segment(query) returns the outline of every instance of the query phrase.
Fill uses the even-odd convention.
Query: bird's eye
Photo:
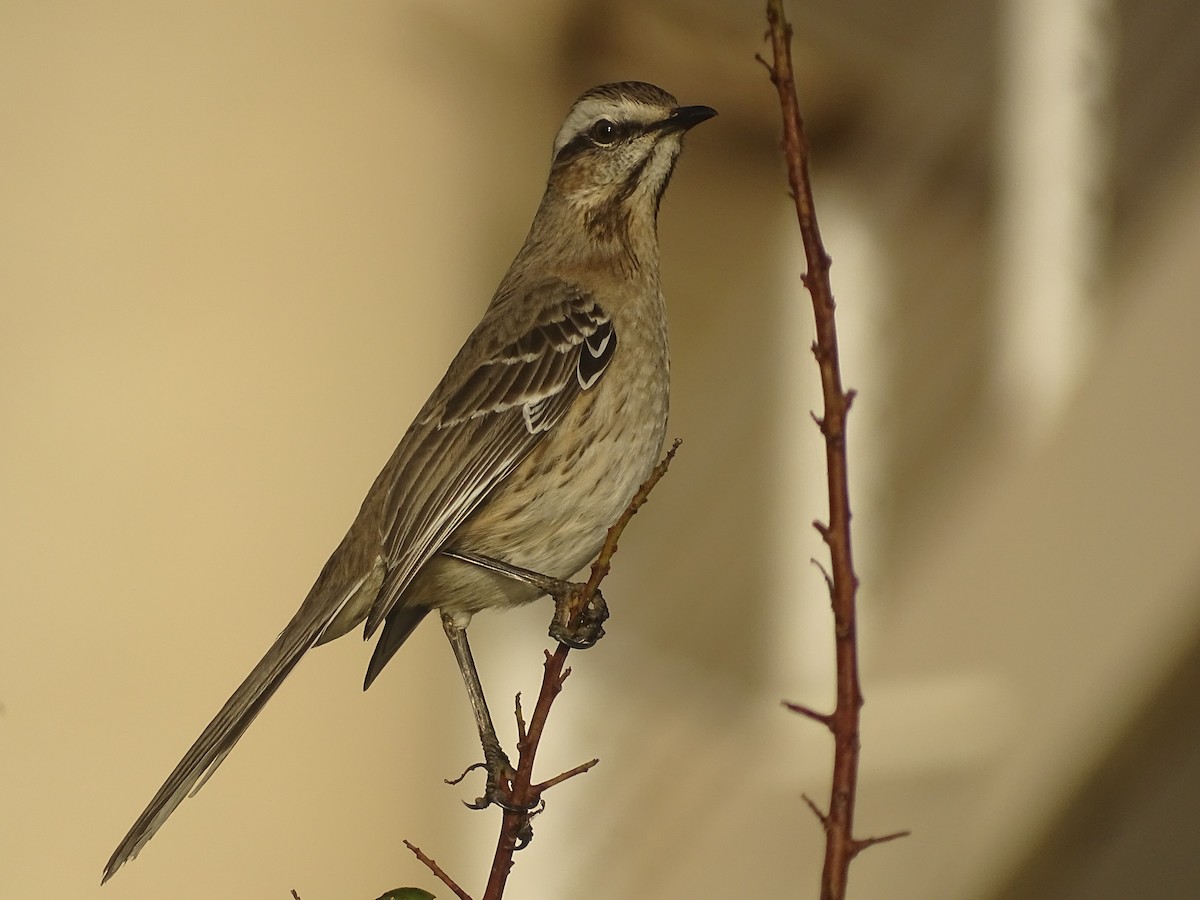
[[[588,132],[590,137],[596,144],[605,146],[610,145],[616,141],[618,134],[617,126],[612,122],[606,119],[600,119],[592,125]]]

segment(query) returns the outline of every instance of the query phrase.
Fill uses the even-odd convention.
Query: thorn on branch
[[[854,840],[852,844],[851,851],[852,856],[856,856],[862,851],[872,846],[900,839],[911,835],[911,830],[903,830],[880,836]]]
[[[828,815],[822,811],[812,799],[806,794],[802,794],[802,798],[805,803],[817,818],[825,830],[828,831],[830,824],[830,819]]]
[[[793,712],[806,717],[832,730],[833,720],[831,715],[819,712],[807,706],[787,701],[782,701],[785,708]]]
[[[830,531],[829,526],[819,520],[814,520],[812,524],[814,528],[820,535],[827,545],[830,540]]]
[[[834,582],[832,577],[820,561],[815,558],[810,558],[810,562],[819,570],[823,577],[827,586],[831,598],[834,592]]]
[[[853,389],[848,389],[843,395],[845,410],[848,412],[857,396],[857,390]]]
[[[521,700],[521,692],[516,692],[514,708],[518,734],[518,743],[522,742],[526,740],[527,734],[526,722],[523,715]]]
[[[778,78],[778,74],[775,68],[759,53],[755,53],[755,60],[765,68],[772,83],[777,83]],[[764,36],[764,40],[769,38],[769,33]]]

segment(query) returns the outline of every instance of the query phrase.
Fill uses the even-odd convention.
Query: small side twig
[[[546,781],[533,786],[533,790],[538,794],[571,778],[585,773],[599,763],[598,757],[576,766]]]
[[[472,900],[469,894],[460,887],[454,881],[433,859],[428,856],[418,847],[405,839],[403,843],[417,858],[424,865],[461,900]]]

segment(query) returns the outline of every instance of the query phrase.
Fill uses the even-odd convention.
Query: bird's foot
[[[513,783],[516,773],[503,750],[497,746],[491,747],[484,746],[485,761],[471,765],[456,779],[444,779],[447,784],[456,785],[462,782],[469,773],[483,768],[486,772],[485,793],[473,802],[463,801],[465,806],[471,809],[481,810],[493,805],[510,812],[529,812],[530,810],[511,802]]]
[[[609,617],[608,608],[601,592],[597,589],[587,603],[583,602],[584,584],[564,582],[562,591],[552,593],[555,603],[555,609],[549,632],[551,638],[573,649],[583,650],[593,647],[605,634],[603,624]]]

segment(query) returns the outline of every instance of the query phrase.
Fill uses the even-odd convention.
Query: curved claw
[[[489,799],[485,797],[480,797],[473,803],[462,801],[469,809],[480,810],[485,809],[490,805],[494,805],[506,812],[529,815],[533,815],[541,811],[539,807],[543,801],[539,801],[530,806],[515,805],[496,797]]]
[[[549,632],[551,638],[574,650],[586,650],[595,646],[605,633],[602,627],[585,636],[579,636],[552,626]]]
[[[480,768],[486,768],[487,764],[483,762],[478,762],[467,767],[457,778],[451,779],[443,779],[445,784],[452,786],[460,784],[466,777],[469,774],[473,771]]]
[[[520,851],[526,848],[531,842],[533,838],[532,819],[543,811],[545,807],[545,803],[543,799],[539,798],[538,802],[525,811],[526,817],[522,823],[518,833],[516,845],[514,847],[514,852]]]
[[[544,802],[540,797],[530,805],[513,804],[504,797],[511,792],[511,785],[515,773],[506,758],[496,759],[496,768],[487,762],[478,762],[471,765],[456,779],[443,779],[447,785],[457,785],[471,772],[478,769],[486,769],[488,773],[484,795],[471,802],[463,800],[463,805],[472,810],[483,810],[493,805],[506,812],[524,814],[531,817],[541,812],[544,807]],[[502,789],[501,785],[505,785],[508,790]]]
[[[493,805],[510,812],[529,812],[525,808],[512,805],[501,797],[511,792],[511,786],[515,773],[506,755],[501,751],[488,752],[485,748],[485,761],[472,764],[456,779],[444,779],[446,784],[455,785],[460,784],[469,773],[478,769],[484,769],[487,773],[484,794],[472,802],[464,800],[463,805],[470,809],[483,810]]]

